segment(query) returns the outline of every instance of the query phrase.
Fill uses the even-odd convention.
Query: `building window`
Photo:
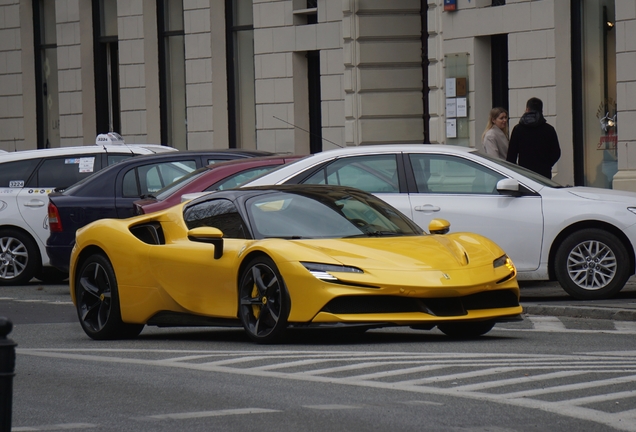
[[[120,104],[118,41],[117,14],[117,2],[109,0],[93,0],[94,61],[95,71],[96,119],[97,133],[112,132],[121,133]]]
[[[616,113],[617,90],[616,81],[616,37],[614,28],[615,16],[614,0],[572,0],[573,107],[574,113],[574,128],[573,132],[574,150],[574,170],[575,184],[603,188],[612,188],[613,178],[618,169],[617,156],[617,129],[621,125],[617,122]]]
[[[499,34],[497,35],[491,35],[491,64],[492,86],[492,103],[493,107],[502,107],[509,111],[509,101],[508,62],[508,34]]]
[[[38,148],[52,148],[60,146],[59,119],[58,78],[56,34],[55,2],[42,0],[33,1],[34,23],[36,86],[38,93],[36,101],[37,111],[37,124]]]
[[[256,149],[255,83],[254,62],[254,52],[253,9],[252,0],[226,0],[227,46],[229,133],[229,144],[230,148]]]
[[[186,105],[184,23],[183,10],[183,0],[163,0],[158,3],[159,58],[160,66],[160,96],[161,136],[162,144],[171,146],[180,150],[187,150],[187,124]]]
[[[320,51],[310,51],[306,53],[307,61],[308,85],[309,121],[310,143],[310,153],[314,154],[322,151],[322,121],[321,106],[322,102],[321,97],[320,55]]]

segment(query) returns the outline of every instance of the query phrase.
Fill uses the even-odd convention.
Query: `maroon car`
[[[244,159],[212,164],[194,171],[160,190],[155,194],[134,202],[135,213],[139,215],[159,211],[177,204],[181,202],[181,196],[185,194],[228,189],[235,187],[277,167],[304,157],[299,155],[291,155],[287,156],[272,156]]]

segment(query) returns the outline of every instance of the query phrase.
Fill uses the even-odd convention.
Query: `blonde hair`
[[[504,112],[509,119],[508,111],[504,108],[500,107],[495,107],[490,111],[486,127],[483,133],[481,138],[483,143],[485,135],[494,125],[494,121]],[[509,127],[507,122],[503,131],[507,138],[509,136]]]

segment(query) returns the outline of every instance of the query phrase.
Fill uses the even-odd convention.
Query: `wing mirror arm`
[[[206,227],[198,227],[188,231],[188,240],[193,241],[212,244],[214,247],[214,259],[220,259],[223,255],[223,251],[224,241],[222,237],[223,233],[216,228]]]

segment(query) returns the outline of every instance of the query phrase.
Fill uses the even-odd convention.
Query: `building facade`
[[[557,129],[563,153],[554,170],[554,178],[561,183],[636,190],[636,46],[636,0],[76,0],[4,0],[0,2],[0,149],[9,151],[38,148],[90,144],[99,132],[117,131],[130,143],[161,143],[181,149],[242,148],[305,154],[337,147],[383,143],[443,143],[478,147],[490,107],[503,106],[509,110],[512,128],[522,114],[529,96],[543,99],[546,119]]]

